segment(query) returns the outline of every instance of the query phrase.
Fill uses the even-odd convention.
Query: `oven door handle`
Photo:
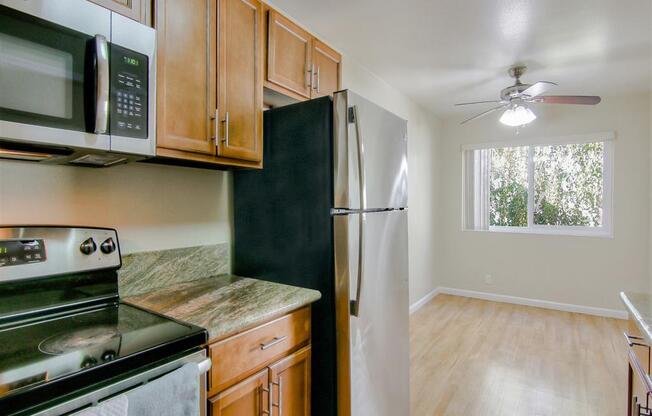
[[[103,134],[107,132],[109,109],[109,91],[110,81],[108,49],[108,43],[106,39],[103,35],[96,35],[94,39],[96,65],[95,102],[95,114],[94,133],[99,134]]]

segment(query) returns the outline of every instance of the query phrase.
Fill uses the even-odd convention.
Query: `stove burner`
[[[98,346],[105,345],[115,340],[119,340],[122,335],[114,326],[95,326],[79,330],[61,333],[49,337],[45,339],[39,344],[38,349],[44,353],[54,355],[59,355],[74,351],[77,351]]]

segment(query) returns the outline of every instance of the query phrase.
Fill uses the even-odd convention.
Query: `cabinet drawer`
[[[218,342],[208,347],[212,363],[209,380],[210,380],[209,396],[215,394],[296,349],[308,343],[310,339],[310,307],[301,309],[270,322]]]

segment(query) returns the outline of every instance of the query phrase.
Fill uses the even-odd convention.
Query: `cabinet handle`
[[[314,71],[314,64],[312,64],[310,69],[306,70],[306,75],[304,79],[304,87],[310,87],[312,90],[312,79]]]
[[[224,119],[225,127],[225,133],[223,141],[225,141],[227,148],[229,145],[229,113],[228,110],[225,114],[225,121]]]
[[[213,137],[212,135],[211,137],[212,140],[215,140],[216,144],[216,146],[219,146],[219,139],[218,141],[219,135],[219,109],[216,108],[215,111],[214,116],[210,116],[211,120],[213,120],[215,132]]]
[[[272,340],[267,343],[264,343],[260,344],[260,349],[264,351],[282,342],[287,339],[287,336],[282,336],[280,337],[276,337]]]
[[[279,375],[278,379],[278,383],[271,382],[270,389],[274,388],[271,386],[276,385],[278,388],[278,403],[276,404],[271,403],[273,407],[277,407],[279,409],[278,416],[282,416],[282,408],[283,410],[282,401],[282,379],[280,375]]]
[[[268,392],[268,398],[271,393],[270,394],[270,389],[266,389],[266,388],[261,386],[260,389],[260,410],[261,408],[260,416],[269,415],[271,416],[271,406],[268,411],[264,409],[264,400],[263,395],[264,397],[264,392]]]
[[[629,347],[637,346],[650,347],[646,344],[640,342],[645,340],[644,339],[640,337],[629,335],[628,333],[624,332],[623,334]],[[636,341],[631,341],[634,340]]]
[[[317,78],[316,87],[317,93],[320,93],[320,68],[318,65],[317,70],[316,76]]]

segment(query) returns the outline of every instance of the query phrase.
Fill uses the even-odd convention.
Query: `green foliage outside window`
[[[490,226],[510,226],[523,227],[528,225],[527,212],[528,195],[527,164],[528,147],[507,147],[491,149],[490,192]]]
[[[602,226],[604,142],[542,146],[532,146],[532,165],[534,180],[532,188],[534,193],[533,220],[535,225],[580,226],[597,227]],[[490,159],[489,196],[489,216],[491,226],[503,226],[524,227],[528,226],[528,146],[491,149]]]

